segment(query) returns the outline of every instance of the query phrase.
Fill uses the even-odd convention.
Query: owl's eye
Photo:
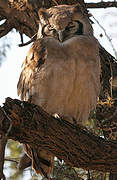
[[[49,28],[49,31],[52,31],[54,33],[57,31],[53,28]]]
[[[74,28],[76,26],[71,22],[68,24],[68,28]]]
[[[48,27],[48,31],[53,32],[51,33],[56,33],[56,29],[52,27],[49,25]]]
[[[52,27],[49,25],[45,26],[44,29],[43,34],[46,36],[55,36],[56,32],[56,30]]]

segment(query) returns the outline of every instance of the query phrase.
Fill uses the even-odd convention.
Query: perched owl
[[[72,118],[76,119],[77,123],[83,124],[87,121],[90,111],[96,107],[97,99],[99,94],[100,86],[100,62],[98,46],[98,42],[93,35],[93,30],[91,25],[86,15],[82,11],[79,5],[61,5],[46,9],[40,9],[39,12],[39,29],[37,34],[37,38],[30,49],[24,63],[24,67],[20,76],[18,84],[18,95],[20,95],[21,99],[25,100],[40,106],[46,111],[52,114],[58,113],[58,115],[68,117],[69,122],[73,123]],[[45,175],[47,178],[52,171],[54,157],[51,153],[39,148],[33,150],[29,145],[25,145],[25,149],[30,159],[32,159],[32,165],[36,172]]]

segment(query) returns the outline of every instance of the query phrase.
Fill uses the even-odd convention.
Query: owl
[[[84,124],[87,122],[89,114],[91,110],[95,109],[100,89],[100,62],[99,53],[98,42],[93,35],[93,30],[89,20],[86,15],[78,4],[75,5],[60,5],[52,7],[48,9],[43,8],[39,10],[39,29],[37,34],[37,38],[32,45],[24,62],[23,67],[18,84],[18,94],[21,98],[21,100],[24,100],[40,106],[46,111],[52,115],[57,114],[61,116],[67,117],[67,119],[70,123],[74,123],[73,118],[80,124]],[[53,165],[54,161],[54,155],[48,151],[40,148],[33,148],[25,144],[24,148],[27,154],[23,156],[30,160],[35,171],[39,174],[49,177],[52,172]]]

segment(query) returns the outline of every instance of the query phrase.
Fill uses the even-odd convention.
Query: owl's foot
[[[75,125],[77,124],[77,120],[73,117],[69,115],[65,116],[60,116],[59,114],[55,113],[51,116],[53,116],[58,119],[62,120],[60,121],[65,120]]]

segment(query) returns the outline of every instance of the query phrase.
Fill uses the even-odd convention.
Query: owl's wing
[[[43,40],[38,39],[38,40],[35,41],[30,49],[26,58],[23,65],[23,70],[20,76],[17,88],[18,88],[18,95],[20,95],[21,99],[24,100],[31,102],[31,94],[34,78],[38,71],[40,67],[41,69],[42,64],[44,64],[46,57],[46,51],[45,46]],[[20,168],[21,169],[25,167],[29,166],[30,160],[31,158],[32,162],[32,166],[36,173],[43,175],[47,177],[52,171],[54,160],[54,156],[48,152],[42,149],[38,148],[31,148],[29,145],[25,144],[24,147],[25,147],[24,150],[28,156],[24,155],[23,158],[22,158],[19,166]],[[25,160],[27,159],[26,163],[24,163],[21,161],[25,159]]]
[[[45,61],[46,53],[44,42],[41,40],[39,39],[35,41],[31,47],[25,60],[23,64],[23,69],[21,73],[17,87],[17,90],[18,94],[21,98],[21,100],[30,100],[31,96],[30,98],[30,92],[32,88],[32,84],[33,78],[37,69],[39,69],[44,62]]]

